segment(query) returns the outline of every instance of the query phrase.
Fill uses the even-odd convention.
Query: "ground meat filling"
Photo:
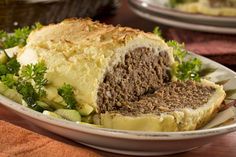
[[[125,57],[124,63],[120,63],[114,67],[112,72],[107,72],[103,82],[100,84],[98,92],[98,98],[97,103],[99,107],[101,113],[105,113],[107,111],[119,111],[126,102],[134,102],[139,100],[141,96],[149,94],[153,94],[162,84],[171,80],[170,75],[168,71],[169,63],[169,58],[167,52],[160,52],[159,55],[154,55],[154,50],[150,48],[140,47],[142,48],[137,48],[129,52]]]
[[[204,86],[197,82],[189,81],[185,82],[171,82],[166,84],[161,87],[153,94],[149,94],[142,97],[141,97],[139,101],[133,102],[125,102],[119,110],[113,112],[118,112],[124,115],[130,115],[128,116],[135,115],[151,113],[158,115],[161,113],[166,113],[178,110],[184,108],[190,108],[195,109],[204,104],[208,102],[209,99],[215,91],[215,88],[207,86]]]
[[[106,111],[118,113],[124,115],[135,116],[142,114],[152,113],[158,115],[165,112],[166,113],[183,108],[190,108],[195,109],[206,103],[215,91],[213,87],[204,86],[197,82],[192,81],[182,82],[172,82],[168,71],[169,63],[169,58],[166,52],[162,52],[157,56],[151,48],[138,48],[126,54],[124,63],[120,63],[114,67],[113,71],[107,73],[104,80],[100,85],[98,92],[98,99],[97,103],[101,113],[105,113]]]

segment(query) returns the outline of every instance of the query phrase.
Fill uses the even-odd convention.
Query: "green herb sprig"
[[[44,91],[43,88],[47,83],[48,81],[44,76],[46,72],[47,68],[44,62],[39,62],[38,64],[32,65],[34,64],[29,64],[23,67],[21,71],[21,77],[23,81],[28,82],[33,82],[34,85],[36,90],[39,95],[39,97],[45,97],[46,95],[45,89]]]
[[[10,34],[2,30],[0,30],[0,48],[2,49],[6,49],[11,48],[16,46],[20,46],[21,47],[25,45],[26,45],[26,41],[29,35],[33,30],[41,28],[43,26],[39,23],[35,23],[34,25],[30,27],[28,26],[14,30],[14,32]]]
[[[0,65],[0,79],[4,84],[10,88],[13,88],[16,84],[17,80],[16,78],[16,74],[17,76],[20,68],[20,65],[16,59],[16,56],[14,56],[11,58],[9,57],[5,51],[3,51],[2,57],[6,58],[5,59],[5,62],[1,62]]]
[[[64,82],[64,85],[60,88],[58,89],[58,93],[64,100],[67,105],[67,108],[70,109],[75,109],[77,103],[74,96],[73,87],[69,84],[65,84]]]
[[[44,90],[44,86],[46,85],[48,81],[45,77],[46,72],[47,68],[44,62],[42,61],[36,64],[29,64],[25,66],[22,67],[20,73],[19,71],[19,76],[17,81],[16,88],[17,92],[21,94],[23,98],[23,100],[33,109],[42,112],[43,110],[43,108],[36,104],[38,103],[35,102],[39,101],[45,97],[46,97],[46,91]]]
[[[154,34],[160,36],[158,37],[162,37],[162,32],[158,26],[156,26],[153,30],[153,32]]]
[[[176,62],[176,66],[174,67],[172,72],[177,78],[178,79],[183,81],[190,80],[200,81],[200,72],[202,67],[202,63],[200,59],[195,58],[191,58],[187,60],[186,61],[186,57],[188,53],[184,48],[184,44],[179,44],[178,42],[174,41],[169,41],[167,42],[168,46],[169,46],[173,48],[173,54]]]
[[[7,86],[12,89],[17,83],[17,79],[14,74],[5,74],[7,75],[2,75],[1,78],[1,82],[2,82]]]
[[[0,80],[8,87],[12,89],[15,88],[19,94],[21,94],[23,99],[27,104],[31,108],[38,111],[42,112],[43,110],[44,109],[39,106],[38,106],[36,102],[47,95],[43,88],[47,83],[47,79],[44,78],[47,69],[43,61],[36,64],[30,64],[22,67],[21,72],[20,69],[20,63],[16,60],[16,56],[13,56],[11,59],[8,55],[6,63],[0,63]]]
[[[39,95],[36,91],[32,84],[29,82],[27,82],[20,80],[17,83],[16,88],[17,92],[22,95],[23,99],[27,104],[30,107],[34,109],[35,109],[39,108],[36,102],[39,100]]]

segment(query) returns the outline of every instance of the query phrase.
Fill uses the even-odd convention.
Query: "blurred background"
[[[120,5],[120,0],[0,0],[0,28],[7,31],[11,31],[18,27],[21,27],[34,24],[35,22],[39,22],[43,24],[46,24],[59,22],[66,18],[75,17],[91,17],[97,19],[97,18],[112,15],[114,15],[115,11]]]

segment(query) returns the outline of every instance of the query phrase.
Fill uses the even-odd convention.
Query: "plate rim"
[[[130,5],[131,10],[136,14],[143,18],[157,22],[162,24],[180,28],[190,30],[206,32],[221,34],[236,34],[236,28],[232,27],[223,27],[217,26],[207,25],[192,23],[181,21],[180,21],[173,19],[161,16],[157,16],[152,14],[148,12],[144,12]]]
[[[131,2],[132,4],[146,9],[157,13],[164,14],[170,16],[176,17],[184,19],[191,19],[198,20],[200,19],[205,21],[209,21],[209,20],[217,22],[232,22],[232,21],[236,23],[236,17],[226,16],[214,16],[199,14],[190,13],[179,11],[175,9],[170,8],[156,4],[154,4],[148,0],[129,0],[130,4]],[[145,4],[145,5],[143,4],[144,2]],[[158,10],[159,8],[160,10],[160,11]]]

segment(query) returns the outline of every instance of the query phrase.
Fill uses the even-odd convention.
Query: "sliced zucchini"
[[[26,104],[28,103],[23,99],[22,98],[21,103],[22,105],[32,109],[39,112],[43,112],[45,109],[44,108],[40,106],[36,103],[33,105]]]
[[[5,64],[7,62],[8,58],[4,52],[1,52],[0,55],[0,62],[1,64]]]
[[[45,109],[46,110],[53,111],[53,110],[48,104],[41,101],[37,101],[36,104],[41,107]]]
[[[66,119],[74,122],[81,121],[81,116],[79,112],[75,110],[67,109],[56,109],[58,110],[54,111],[55,113]]]
[[[56,110],[57,109],[62,109],[66,107],[62,104],[48,100],[49,99],[43,99],[43,103],[44,102],[47,104],[52,108]]]
[[[76,108],[82,116],[87,116],[91,114],[94,110],[93,107],[89,106],[91,105],[85,104],[80,105],[82,106],[76,107]]]
[[[21,103],[22,96],[14,89],[12,89],[8,88],[5,84],[4,86],[4,83],[0,82],[0,93],[5,96],[9,98],[10,99],[14,100],[16,102]]]
[[[87,123],[93,123],[93,115],[88,116],[82,117],[81,116],[81,121]]]
[[[61,116],[55,113],[50,111],[45,110],[44,109],[43,114],[46,115],[56,118],[63,119]]]

